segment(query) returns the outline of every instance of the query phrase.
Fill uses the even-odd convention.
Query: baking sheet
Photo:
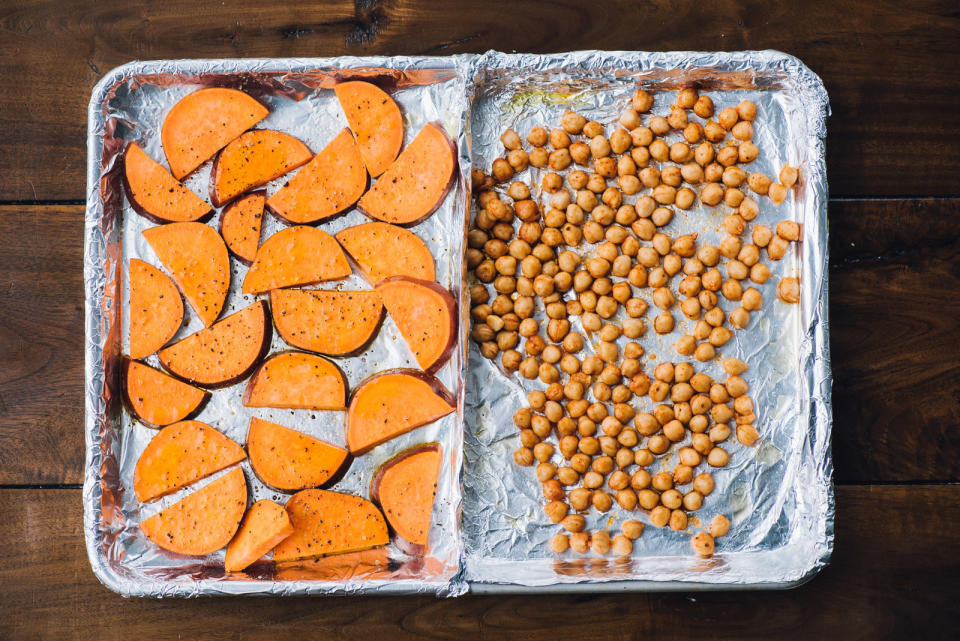
[[[331,87],[339,78],[367,78],[388,89],[404,114],[406,144],[430,121],[439,121],[459,147],[458,179],[436,214],[411,229],[427,242],[436,260],[437,282],[450,289],[463,311],[463,251],[469,159],[467,137],[466,59],[411,58],[347,58],[299,60],[205,60],[132,63],[111,72],[94,90],[89,113],[89,151],[85,278],[87,301],[86,421],[87,461],[84,491],[86,544],[94,572],[107,586],[124,595],[183,596],[206,594],[278,594],[424,592],[455,596],[467,588],[458,575],[462,543],[460,532],[464,341],[467,324],[461,321],[458,349],[436,376],[458,398],[458,412],[394,439],[353,460],[345,476],[329,489],[366,496],[375,469],[395,454],[419,443],[439,442],[444,453],[430,533],[429,552],[423,558],[408,556],[391,543],[387,567],[353,562],[363,554],[279,569],[262,562],[241,573],[223,574],[223,550],[202,558],[170,554],[147,540],[136,524],[218,477],[221,473],[155,502],[141,506],[131,488],[135,463],[156,431],[136,421],[119,405],[117,360],[127,349],[128,263],[132,257],[162,266],[140,233],[154,224],[131,210],[120,187],[118,155],[129,142],[137,142],[153,159],[164,159],[158,132],[166,111],[182,97],[202,86],[229,86],[246,90],[270,107],[271,114],[255,128],[279,129],[300,139],[317,153],[347,124]],[[241,405],[245,382],[214,393],[196,419],[209,423],[239,443],[244,444],[250,419],[254,415],[344,446],[344,412],[256,409]],[[370,348],[355,357],[335,359],[348,380],[348,390],[373,373],[394,367],[419,367],[392,320],[387,316]],[[231,288],[221,318],[251,304],[256,299],[239,291],[247,267],[233,258]],[[291,494],[278,492],[261,483],[244,461],[251,503],[265,497],[284,504]],[[354,209],[318,226],[329,233],[370,220]],[[210,162],[184,180],[189,189],[207,197]],[[356,273],[346,280],[315,286],[321,289],[371,289]],[[186,318],[177,340],[202,328],[202,323],[186,304]],[[273,216],[264,215],[262,240],[284,226]],[[289,348],[275,331],[270,353]],[[269,195],[292,176],[292,172],[266,186]],[[218,228],[220,211],[207,223]],[[145,360],[157,368],[156,355]]]
[[[749,169],[776,176],[784,163],[800,166],[801,184],[779,208],[767,198],[757,198],[762,213],[754,223],[773,226],[784,217],[804,223],[804,238],[782,261],[768,261],[773,277],[758,289],[764,294],[764,309],[718,353],[746,360],[751,369],[744,375],[754,399],[761,439],[753,449],[741,446],[732,438],[724,445],[732,455],[728,468],[711,470],[718,486],[684,532],[652,527],[642,510],[626,513],[616,505],[608,514],[587,513],[587,529],[616,533],[622,520],[637,519],[649,524],[629,559],[614,559],[568,552],[558,557],[549,551],[548,539],[562,529],[545,518],[541,491],[532,469],[515,466],[511,453],[521,444],[511,415],[525,404],[526,391],[546,387],[500,370],[471,344],[467,382],[464,493],[465,576],[484,592],[550,589],[595,590],[601,582],[609,590],[747,586],[788,587],[812,575],[828,561],[833,539],[832,468],[830,458],[830,377],[827,332],[827,187],[823,160],[827,96],[819,79],[796,59],[778,52],[705,53],[689,52],[660,53],[588,51],[544,56],[490,52],[475,62],[472,124],[473,166],[487,170],[504,151],[498,137],[509,127],[524,137],[532,126],[557,127],[566,108],[605,124],[608,136],[638,83],[655,92],[654,114],[666,114],[678,88],[694,83],[714,99],[717,111],[749,97],[759,106],[754,139],[762,153]],[[699,242],[720,243],[723,208],[703,208],[699,202],[668,225],[670,235],[697,232]],[[671,345],[694,324],[676,311],[677,331],[661,337],[650,331],[639,342],[645,347],[644,368],[650,374],[656,362],[681,360]],[[692,556],[689,539],[718,512],[731,518],[731,533],[717,541],[717,554],[707,561]],[[788,306],[776,298],[776,282],[785,275],[801,276],[802,301]],[[654,463],[650,473],[673,467],[680,443]],[[537,199],[543,170],[532,168],[523,174]],[[725,378],[717,360],[694,366],[719,380]],[[653,409],[649,399],[632,400],[633,407]],[[649,302],[652,291],[644,288],[639,295]],[[726,312],[737,306],[720,299]],[[624,200],[631,203],[649,190]],[[667,143],[681,138],[673,131]]]

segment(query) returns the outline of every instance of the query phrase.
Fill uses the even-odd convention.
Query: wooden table
[[[254,2],[18,0],[0,8],[0,259],[0,639],[343,638],[713,638],[938,639],[956,635],[960,532],[960,194],[960,16],[951,2],[822,0],[800,3],[676,0],[672,2],[423,2],[362,0],[285,6]],[[777,48],[800,58],[825,80],[832,106],[827,148],[830,191],[830,303],[837,511],[835,551],[830,566],[808,585],[788,592],[549,596],[290,599],[125,600],[99,585],[88,565],[82,541],[80,487],[83,459],[83,342],[82,233],[85,190],[86,107],[92,85],[108,70],[131,59],[366,54],[450,54],[491,49],[542,52],[579,49],[722,50]]]

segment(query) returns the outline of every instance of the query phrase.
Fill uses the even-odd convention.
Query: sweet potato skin
[[[378,293],[366,291],[310,290],[276,289],[271,291],[271,308],[275,327],[284,340],[293,347],[336,357],[352,356],[364,352],[376,337],[385,315],[384,307]],[[328,314],[336,313],[338,307],[352,304],[354,300],[364,316],[355,321],[349,319],[331,318]],[[314,311],[305,310],[312,304]]]
[[[215,377],[200,379],[196,376],[192,376],[182,368],[178,369],[173,363],[175,349],[183,343],[203,332],[208,332],[215,328],[217,324],[209,328],[204,329],[158,352],[158,356],[164,369],[171,374],[192,384],[214,389],[231,386],[246,378],[257,368],[269,349],[272,335],[272,325],[270,321],[268,309],[265,301],[257,301],[252,305],[237,312],[223,319],[218,323],[224,323],[235,315],[243,313],[256,305],[262,317],[263,327],[262,334],[256,337],[260,345],[256,349],[256,355],[242,370],[235,373],[231,376],[220,378]],[[251,310],[250,314],[257,313]]]
[[[194,556],[202,556],[223,548],[232,538],[239,527],[246,507],[247,495],[246,481],[241,467],[235,467],[224,475],[176,503],[140,523],[140,528],[149,539],[162,548],[176,553]]]
[[[178,205],[169,205],[178,209],[184,208],[191,213],[186,216],[175,218],[166,217],[150,210],[148,205],[137,196],[143,186],[135,186],[128,175],[128,162],[134,163],[139,155],[156,164],[160,171],[167,172],[161,166],[147,156],[145,152],[135,143],[130,143],[123,153],[123,170],[121,174],[125,192],[129,203],[136,213],[152,222],[159,224],[174,222],[205,222],[213,215],[214,210],[198,196],[184,186],[171,175],[169,179],[177,185],[168,185],[167,188],[180,195],[182,202]]]
[[[210,198],[215,206],[221,207],[243,193],[260,186],[307,163],[314,156],[309,148],[300,140],[283,132],[268,130],[251,130],[242,134],[217,153],[211,171],[210,190]],[[257,176],[238,182],[239,178],[230,176],[228,172],[239,170],[237,162],[252,163],[258,160],[274,162],[268,171],[264,170]]]
[[[396,188],[396,183],[399,178],[415,179],[423,173],[407,166],[407,156],[413,157],[418,153],[423,153],[416,137],[398,157],[394,163],[360,199],[356,208],[371,219],[407,227],[417,225],[430,217],[442,204],[454,183],[458,163],[456,146],[438,122],[431,122],[424,126],[417,138],[431,128],[440,135],[445,142],[444,161],[449,161],[449,166],[441,169],[445,175],[448,169],[450,174],[443,176],[443,184],[437,183],[435,193],[430,195],[430,200],[423,203],[414,203],[414,212],[399,214],[394,202],[389,202],[385,192],[391,192],[394,196],[398,193],[404,193]],[[416,184],[406,190],[415,193],[419,190],[431,191]]]
[[[274,289],[304,285],[345,278],[352,273],[345,255],[336,240],[326,232],[309,226],[296,226],[283,229],[270,236],[259,248],[254,262],[244,279],[242,290],[244,294],[262,294]],[[313,260],[321,257],[323,261]]]
[[[374,504],[358,496],[316,489],[308,489],[297,493],[287,501],[286,508],[295,532],[274,548],[274,559],[277,564],[292,561],[360,551],[389,544],[389,536],[386,522],[382,514]]]
[[[310,488],[322,488],[332,485],[341,479],[353,461],[348,451],[335,445],[290,428],[254,417],[248,431],[247,446],[253,471],[264,484],[279,491],[297,491]]]
[[[393,499],[382,492],[384,479],[397,467],[414,458],[423,455],[431,455],[437,458],[436,472],[433,477],[430,504],[430,512],[435,501],[437,481],[442,463],[441,457],[442,453],[439,443],[432,442],[415,446],[397,454],[378,468],[371,482],[370,489],[371,500],[380,507],[391,529],[395,533],[394,543],[409,555],[418,556],[425,554],[426,550],[428,530],[416,535],[407,531],[407,524],[400,523],[404,516],[395,511],[390,505],[386,505]],[[426,514],[427,526],[429,528],[430,515]]]
[[[234,199],[221,212],[220,223],[220,233],[230,253],[241,262],[249,266],[255,258],[259,245],[266,194],[266,190],[255,190]],[[255,224],[249,225],[248,222],[238,218],[248,213],[247,208],[260,211],[253,214]],[[246,232],[249,236],[238,238],[235,233]],[[250,242],[255,236],[255,241],[250,248]],[[239,230],[236,225],[242,226]]]
[[[348,450],[355,456],[363,455],[378,445],[418,428],[436,421],[456,410],[456,400],[438,379],[419,370],[404,368],[397,368],[382,371],[371,375],[359,384],[352,392],[348,406],[348,411],[346,425],[346,441]],[[360,438],[359,434],[353,433],[357,421],[356,408],[365,393],[372,393],[378,380],[388,376],[406,376],[426,384],[432,393],[448,406],[442,412],[426,421],[418,424],[402,426],[400,430],[375,439]]]
[[[130,357],[136,359],[144,358],[156,352],[171,340],[182,325],[184,310],[180,293],[172,279],[157,268],[141,260],[133,258],[129,262],[130,286],[130,320],[129,325]],[[149,339],[148,334],[156,334],[153,338]]]
[[[448,331],[448,335],[441,348],[437,350],[432,346],[424,346],[416,342],[416,335],[419,330],[414,328],[406,328],[400,319],[393,318],[403,334],[409,346],[414,353],[420,366],[429,374],[435,373],[446,364],[452,354],[457,342],[458,317],[456,301],[450,292],[433,281],[418,280],[402,276],[395,276],[382,281],[376,288],[384,299],[384,304],[390,314],[390,309],[386,301],[393,298],[387,293],[394,287],[411,286],[415,288],[422,288],[431,292],[440,298],[445,311],[442,315],[442,320],[438,320],[437,328],[442,327]],[[414,335],[408,337],[408,332]]]
[[[134,472],[134,490],[140,502],[147,502],[169,494],[230,466],[246,458],[246,454],[239,445],[209,425],[198,421],[180,421],[164,428],[152,439],[137,461]]]
[[[347,379],[337,365],[331,360],[315,354],[289,350],[276,353],[265,360],[250,379],[245,390],[242,401],[245,407],[269,407],[285,409],[340,410],[344,409],[347,390]],[[314,405],[298,404],[292,405],[266,404],[258,397],[264,388],[262,386],[271,384],[269,377],[271,368],[287,364],[283,361],[291,361],[291,365],[296,365],[299,360],[301,365],[312,369],[325,368],[323,375],[328,376],[338,377],[338,389],[333,391],[336,403],[329,405]],[[286,386],[285,382],[277,383]],[[301,376],[300,382],[304,382]]]
[[[269,110],[254,98],[243,92],[235,89],[214,87],[201,89],[188,94],[174,105],[165,116],[161,129],[161,142],[172,174],[180,180],[190,174],[230,142],[268,115]],[[191,110],[202,112],[195,115]]]
[[[133,370],[140,366],[150,369],[163,376],[167,375],[144,364],[126,357],[121,360],[121,366],[120,370],[122,397],[124,403],[131,415],[147,427],[158,429],[164,426],[178,422],[191,419],[199,414],[211,397],[210,392],[190,386],[192,389],[202,393],[199,400],[193,408],[185,412],[179,412],[171,416],[172,420],[159,422],[148,420],[152,417],[143,416],[142,412],[137,409],[137,405],[131,396],[129,387]],[[170,380],[180,385],[189,385],[171,376]]]
[[[410,230],[391,224],[377,221],[366,223],[345,229],[337,233],[335,237],[368,283],[375,286],[385,279],[394,276],[406,276],[423,280],[435,280],[434,257],[422,239]]]
[[[333,86],[335,92],[353,133],[368,172],[373,178],[381,175],[396,158],[403,144],[404,134],[403,118],[399,107],[392,97],[374,84],[362,81],[346,81]]]
[[[272,501],[264,499],[253,504],[247,512],[235,536],[227,546],[224,563],[225,572],[241,572],[266,554],[281,541],[294,532],[285,508]]]

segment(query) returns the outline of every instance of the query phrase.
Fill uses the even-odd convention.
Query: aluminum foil
[[[749,168],[775,177],[784,163],[800,166],[801,183],[779,207],[767,198],[757,198],[762,213],[754,223],[772,226],[787,218],[803,223],[803,238],[782,261],[767,261],[774,275],[760,289],[764,297],[763,312],[754,312],[750,326],[718,351],[723,356],[736,356],[751,365],[744,375],[755,403],[761,440],[751,449],[729,440],[730,466],[713,471],[717,486],[683,532],[648,526],[628,559],[615,559],[568,552],[558,557],[548,550],[548,539],[561,529],[545,518],[540,487],[531,468],[516,467],[511,458],[520,441],[511,414],[525,404],[526,391],[546,387],[505,373],[471,346],[467,381],[464,492],[465,575],[475,591],[676,589],[793,586],[813,576],[828,560],[832,550],[834,509],[830,452],[831,413],[827,299],[827,188],[824,160],[825,119],[830,108],[821,80],[795,58],[773,51],[730,53],[659,53],[588,51],[544,56],[490,52],[475,61],[471,131],[474,166],[487,169],[504,151],[498,137],[509,127],[524,136],[532,126],[556,127],[567,108],[606,125],[608,136],[638,84],[656,93],[654,112],[666,114],[678,88],[694,83],[722,109],[748,97],[759,105],[754,138],[762,154]],[[698,242],[720,243],[723,211],[698,204],[686,212],[678,211],[668,233],[699,233]],[[650,374],[656,362],[680,360],[672,346],[681,333],[688,333],[693,324],[676,311],[677,331],[662,338],[650,331],[640,342],[647,349],[643,368]],[[731,518],[731,532],[717,541],[717,554],[707,561],[692,556],[689,538],[719,512]],[[608,514],[589,513],[588,530],[606,529],[615,535],[623,519],[649,520],[640,510],[625,514],[617,505]],[[785,275],[800,275],[802,298],[799,305],[786,305],[776,298],[776,283]],[[677,445],[650,467],[651,473],[674,467]],[[542,171],[532,168],[522,175],[539,198]],[[718,359],[695,367],[717,379],[725,379]],[[637,411],[653,409],[649,399],[633,399]],[[653,310],[649,289],[639,290]],[[737,306],[721,300],[726,312]],[[667,142],[681,138],[675,131]]]
[[[90,102],[88,132],[88,189],[85,236],[86,338],[86,469],[83,493],[87,550],[94,571],[104,584],[123,595],[186,596],[209,594],[271,595],[425,592],[456,596],[467,589],[459,574],[462,543],[460,528],[465,321],[461,323],[459,348],[436,376],[458,399],[458,412],[380,446],[354,461],[344,477],[330,489],[367,496],[375,468],[398,452],[419,443],[439,442],[444,454],[426,557],[409,557],[391,544],[386,565],[371,564],[369,555],[348,555],[276,570],[271,564],[258,563],[242,573],[224,574],[222,551],[200,559],[168,553],[146,539],[136,524],[220,475],[153,503],[141,506],[131,488],[136,461],[156,431],[134,420],[119,404],[118,359],[127,349],[128,263],[134,257],[161,266],[140,232],[154,224],[132,211],[121,190],[119,154],[128,142],[137,142],[153,159],[163,159],[158,130],[165,113],[178,99],[202,86],[227,86],[244,89],[268,105],[272,113],[256,127],[280,129],[301,139],[317,153],[347,124],[331,87],[340,78],[370,78],[387,87],[403,110],[408,143],[426,122],[439,121],[459,147],[459,178],[437,213],[412,229],[427,242],[436,260],[437,282],[451,289],[464,313],[463,258],[470,160],[467,133],[468,58],[377,58],[208,60],[137,62],[115,69],[97,85]],[[211,424],[236,441],[244,444],[250,419],[254,415],[344,445],[344,412],[296,411],[245,408],[240,401],[244,383],[216,391],[197,419]],[[358,356],[338,360],[351,389],[367,376],[389,368],[418,366],[393,322],[388,316],[371,347]],[[239,292],[247,267],[232,259],[232,282],[223,317],[254,302]],[[269,498],[284,504],[289,496],[266,487],[243,462],[251,501]],[[368,220],[353,210],[320,226],[330,234]],[[187,186],[205,197],[208,192],[209,162],[186,180]],[[370,289],[358,275],[318,287],[328,289]],[[182,338],[203,327],[186,304],[187,318],[177,337]],[[273,216],[264,216],[263,240],[282,226]],[[271,352],[287,348],[275,331]],[[270,194],[292,173],[267,186]],[[208,224],[217,227],[219,211]],[[147,361],[158,367],[155,355]]]

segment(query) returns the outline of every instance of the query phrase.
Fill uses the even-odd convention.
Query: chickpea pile
[[[516,465],[533,466],[544,496],[546,517],[562,529],[549,542],[553,552],[629,555],[646,525],[629,515],[642,511],[649,525],[687,531],[691,514],[700,510],[715,486],[711,470],[729,464],[731,435],[741,446],[753,446],[760,437],[743,361],[720,354],[736,331],[746,330],[764,302],[762,290],[772,274],[761,258],[779,261],[802,236],[800,224],[786,219],[773,228],[753,223],[760,212],[759,198],[782,204],[800,177],[797,167],[784,166],[777,181],[747,168],[761,154],[753,139],[757,107],[749,99],[716,112],[712,98],[685,87],[664,115],[653,115],[654,95],[640,88],[611,130],[572,111],[565,112],[558,128],[533,127],[524,140],[512,129],[501,135],[506,154],[493,162],[489,175],[476,168],[471,176],[478,210],[468,236],[467,263],[473,277],[471,289],[472,338],[485,358],[499,361],[503,369],[546,387],[528,392],[528,404],[513,415],[521,446],[513,453]],[[669,228],[677,210],[689,210],[698,200],[707,207],[722,207],[725,236],[718,246],[698,243],[697,234],[669,235]],[[677,328],[677,313],[693,328],[672,346],[681,359],[652,365],[639,341],[651,330],[664,336]],[[729,531],[728,518],[719,513],[690,541],[697,556],[712,556],[716,539]],[[616,504],[625,516],[615,537],[604,530],[587,531],[586,512],[608,513]],[[799,280],[790,276],[779,281],[776,295],[786,303],[799,302]],[[726,379],[716,380],[696,369],[695,364],[720,360]],[[672,470],[655,471],[654,462],[669,452],[677,454]],[[528,171],[541,177],[539,186],[518,178]]]

